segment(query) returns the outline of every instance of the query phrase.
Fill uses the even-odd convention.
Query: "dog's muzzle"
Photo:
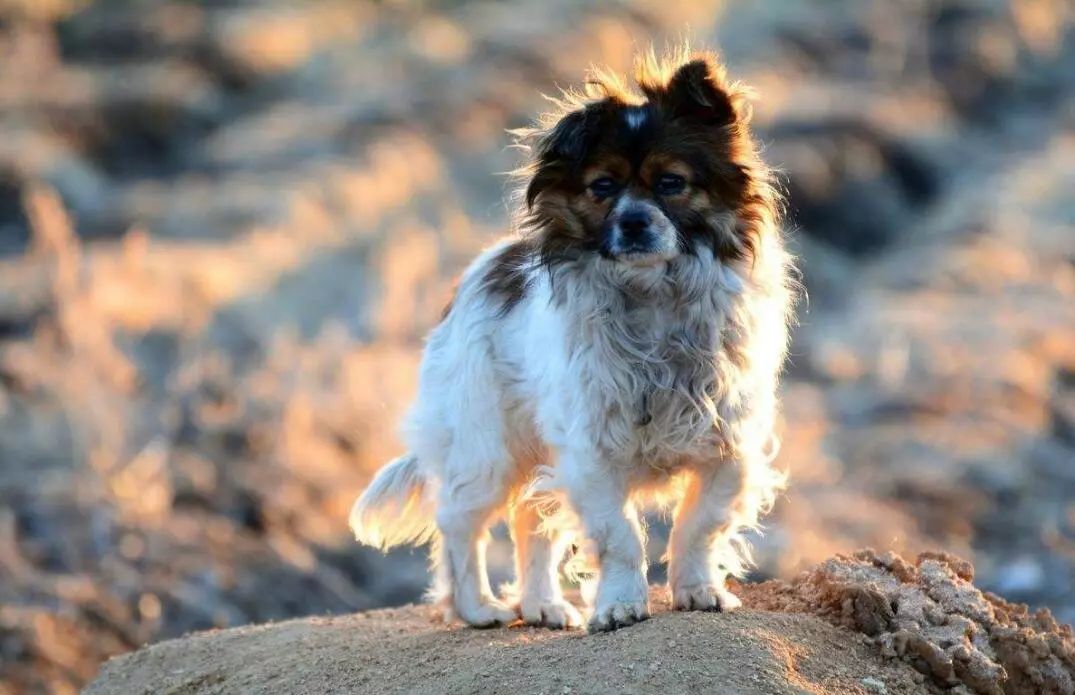
[[[671,222],[657,206],[649,202],[625,197],[615,206],[610,224],[606,248],[609,256],[633,262],[652,262],[670,258],[675,255],[676,243],[675,229]]]

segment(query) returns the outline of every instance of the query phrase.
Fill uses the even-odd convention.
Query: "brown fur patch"
[[[501,302],[501,313],[506,314],[523,299],[530,283],[530,274],[526,271],[537,251],[533,242],[528,239],[519,239],[507,245],[497,254],[482,281],[482,286],[485,291],[497,297]]]
[[[587,186],[595,180],[604,176],[608,176],[616,180],[621,181],[627,178],[631,171],[631,164],[621,155],[614,154],[602,158],[588,166],[585,173],[582,178],[583,184]]]
[[[543,195],[535,208],[534,229],[538,252],[541,263],[546,265],[576,257],[581,252],[596,250],[596,246],[588,234],[586,224],[592,224],[600,220],[607,211],[607,207],[599,207],[584,196],[572,196],[556,191]],[[536,220],[556,221],[553,223],[545,224]]]
[[[662,174],[668,173],[680,175],[688,182],[687,192],[695,181],[694,171],[689,164],[675,157],[663,152],[657,151],[648,155],[639,170],[641,178],[646,184],[652,186]]]

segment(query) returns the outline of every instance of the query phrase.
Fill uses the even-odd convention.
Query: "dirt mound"
[[[745,609],[728,614],[670,613],[663,590],[654,589],[655,616],[647,622],[614,633],[597,635],[518,627],[483,631],[439,623],[434,610],[425,606],[383,610],[342,617],[302,619],[271,625],[204,633],[156,645],[109,661],[86,693],[234,693],[259,692],[300,693],[350,692],[377,693],[656,693],[723,692],[768,694],[837,693],[921,693],[923,677],[903,662],[884,659],[866,639],[810,615]]]
[[[924,553],[912,564],[897,556],[865,550],[850,556],[837,555],[789,582],[775,581],[738,587],[745,608],[726,614],[670,612],[665,590],[653,589],[654,619],[607,636],[521,627],[484,631],[441,623],[432,607],[412,606],[341,617],[316,618],[199,634],[155,645],[108,662],[86,693],[370,692],[597,693],[632,692],[839,693],[899,693],[1072,694],[1075,690],[1075,642],[1071,627],[1058,625],[1046,609],[1035,613],[975,588],[971,564],[943,553]]]
[[[837,556],[804,573],[791,582],[770,582],[741,588],[752,606],[771,610],[808,612],[872,637],[882,656],[901,659],[945,687],[963,686],[974,692],[990,694],[1075,694],[1075,642],[1070,625],[1058,625],[1047,609],[1031,614],[1025,605],[1011,604],[994,595],[979,591],[973,584],[973,567],[967,562],[943,553],[922,553],[913,565],[892,553],[880,555],[866,549],[851,556]]]

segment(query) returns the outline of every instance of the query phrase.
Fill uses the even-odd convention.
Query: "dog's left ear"
[[[688,118],[713,127],[720,127],[732,124],[737,120],[737,110],[725,86],[725,71],[713,57],[699,57],[679,67],[668,81],[665,90],[665,100],[666,106],[675,118]]]

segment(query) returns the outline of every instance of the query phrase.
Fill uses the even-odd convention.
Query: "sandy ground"
[[[152,646],[108,662],[87,693],[370,692],[532,693],[709,692],[736,693],[878,693],[945,692],[993,695],[1072,695],[1075,691],[1075,640],[1070,627],[1058,625],[1047,610],[1033,612],[975,588],[973,566],[945,553],[923,553],[913,562],[869,550],[832,558],[792,579],[737,586],[746,608],[730,613],[671,613],[664,588],[652,589],[653,619],[610,634],[589,635],[516,626],[484,631],[443,624],[434,608],[413,606],[341,617],[311,618],[272,625],[205,633]]]
[[[87,694],[280,692],[289,693],[361,692],[372,693],[614,693],[631,692],[662,693],[714,692],[782,694],[871,692],[865,683],[883,683],[888,693],[921,692],[914,679],[918,675],[908,664],[884,661],[871,646],[850,631],[834,627],[814,616],[747,609],[727,614],[669,613],[663,590],[653,590],[657,614],[647,622],[610,634],[594,635],[522,627],[481,631],[440,624],[433,608],[412,606],[341,617],[295,620],[273,625],[202,633],[187,639],[168,641],[109,662]]]

